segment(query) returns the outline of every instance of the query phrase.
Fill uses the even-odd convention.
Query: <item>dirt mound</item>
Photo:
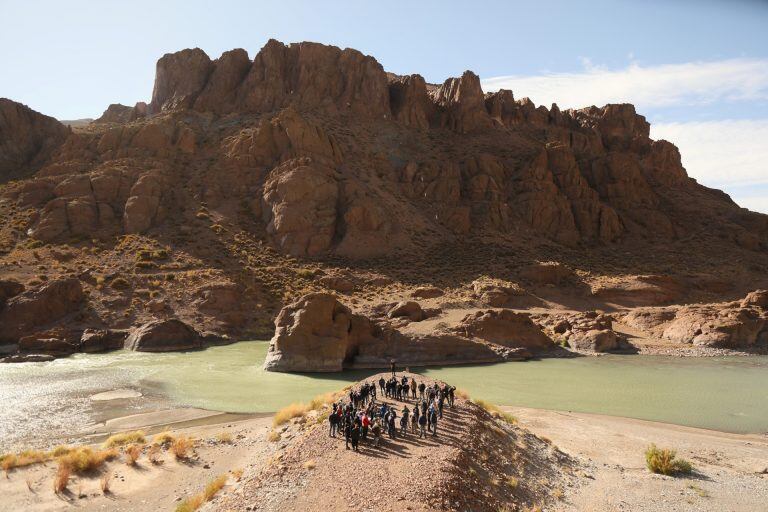
[[[388,511],[417,510],[468,510],[479,511],[522,510],[525,506],[543,505],[552,500],[569,481],[576,462],[546,441],[507,421],[499,413],[495,416],[471,401],[459,398],[453,408],[446,406],[443,418],[438,421],[437,435],[420,438],[408,428],[408,434],[392,439],[385,438],[379,447],[374,447],[370,441],[362,442],[359,453],[345,449],[345,439],[329,437],[327,420],[328,406],[309,413],[282,430],[282,448],[265,468],[244,478],[238,488],[215,500],[213,510],[252,510],[275,511],[308,510],[363,510],[369,508]],[[433,381],[416,374],[405,374],[430,386]],[[384,400],[400,411],[404,402]],[[390,374],[380,374],[367,379],[373,382]]]

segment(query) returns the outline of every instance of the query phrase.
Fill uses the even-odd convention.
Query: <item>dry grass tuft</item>
[[[106,495],[110,493],[110,489],[112,474],[108,472],[101,477],[100,482],[100,487],[102,494]]]
[[[474,400],[475,404],[488,412],[492,417],[496,419],[500,419],[508,423],[513,424],[517,424],[517,419],[512,415],[502,410],[497,406],[486,401],[481,399]]]
[[[155,435],[152,439],[154,444],[157,445],[168,446],[172,444],[175,439],[174,435],[167,431]]]
[[[231,471],[232,474],[235,481],[239,482],[241,479],[243,475],[244,471],[242,468],[238,468]]]
[[[233,437],[231,433],[227,431],[221,431],[223,432],[219,432],[216,436],[216,439],[219,443],[230,444],[233,442]]]
[[[97,469],[107,461],[118,457],[119,453],[116,449],[99,450],[95,451],[88,447],[81,447],[72,450],[67,454],[59,458],[59,467],[64,467],[68,468],[70,472],[79,473],[85,473]]]
[[[125,449],[125,454],[126,464],[130,466],[135,466],[143,450],[143,446],[139,444],[130,444]]]
[[[315,469],[316,465],[316,464],[315,460],[307,460],[303,465],[305,469],[311,470]]]
[[[145,432],[138,430],[140,431],[127,432],[116,434],[109,437],[104,444],[104,448],[112,448],[132,444],[142,444],[146,443]]]
[[[55,494],[60,494],[67,488],[71,474],[71,470],[65,465],[60,465],[57,470],[54,480],[53,486]]]
[[[277,431],[273,430],[268,434],[267,438],[269,442],[276,442],[280,440],[281,438],[281,433]]]
[[[301,417],[307,413],[309,409],[309,405],[302,403],[293,403],[288,406],[278,411],[273,418],[273,425],[278,426],[283,424],[294,418]]]
[[[221,475],[207,484],[203,492],[195,495],[182,501],[176,508],[174,512],[193,512],[197,510],[206,502],[212,500],[215,496],[225,485],[228,479],[227,475]]]
[[[652,444],[645,450],[646,465],[651,472],[666,475],[690,474],[694,469],[690,462],[684,459],[680,459],[676,458],[676,451],[669,449],[661,449]]]
[[[10,453],[0,456],[0,468],[5,472],[7,477],[10,470],[43,462],[50,460],[51,456],[50,453],[36,450],[27,450],[17,453]]]
[[[190,452],[193,447],[193,442],[191,438],[187,436],[180,436],[175,438],[171,445],[171,451],[174,455],[176,459],[183,460],[187,460],[190,456]]]

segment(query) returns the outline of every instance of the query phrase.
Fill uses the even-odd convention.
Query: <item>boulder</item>
[[[335,372],[342,370],[346,359],[352,356],[361,340],[372,336],[373,328],[369,320],[354,314],[332,295],[324,293],[311,293],[284,307],[275,320],[275,333],[271,341],[263,369],[274,371]]]
[[[520,273],[520,278],[539,285],[553,285],[557,286],[561,285],[563,281],[573,276],[573,272],[562,264],[555,262],[539,262],[527,266],[522,269]]]
[[[503,307],[509,305],[513,298],[525,295],[525,292],[518,284],[498,279],[482,278],[473,281],[472,285],[474,296],[487,306],[496,307]]]
[[[37,354],[45,354],[57,356],[66,356],[80,351],[80,344],[81,331],[59,328],[54,328],[45,331],[37,332],[21,337],[18,344],[18,349],[20,353]]]
[[[79,351],[87,353],[95,353],[121,349],[124,347],[126,338],[128,334],[128,330],[100,329],[85,329],[80,338]]]
[[[619,348],[619,340],[614,330],[606,329],[599,330],[595,329],[590,330],[581,330],[575,331],[572,335],[567,338],[568,344],[573,348],[584,351],[601,352],[607,352]]]
[[[202,341],[199,333],[187,324],[177,319],[154,320],[133,329],[126,339],[124,347],[129,350],[148,352],[158,352],[192,350],[202,348]]]
[[[353,281],[345,277],[337,275],[329,275],[322,277],[318,280],[320,284],[329,289],[343,293],[348,293],[355,290],[355,285]]]
[[[492,343],[514,348],[524,348],[532,352],[539,352],[554,348],[555,344],[531,319],[529,315],[522,313],[517,313],[507,309],[500,310],[482,310],[466,315],[459,325],[453,329],[469,338],[478,338]]]
[[[7,300],[23,292],[25,289],[24,285],[16,281],[12,280],[4,279],[0,279],[0,310],[4,306]]]
[[[435,287],[419,287],[412,291],[409,295],[413,298],[420,299],[427,299],[436,298],[440,297],[444,295],[444,291],[442,289]]]
[[[390,318],[400,318],[405,317],[412,321],[418,322],[425,318],[425,313],[417,302],[411,301],[403,301],[398,303],[388,311],[387,316]]]
[[[19,294],[7,301],[6,307],[0,312],[0,342],[14,342],[23,336],[44,326],[58,322],[67,316],[81,310],[87,300],[79,280],[74,278],[67,278],[52,281],[37,290],[28,290]]]
[[[652,275],[632,275],[606,279],[592,285],[592,296],[607,303],[630,307],[659,305],[672,302],[678,299],[683,295],[685,288],[677,279],[668,276]]]
[[[741,302],[741,307],[747,308],[748,307],[755,307],[763,309],[768,309],[768,290],[756,290],[747,294],[747,295]]]

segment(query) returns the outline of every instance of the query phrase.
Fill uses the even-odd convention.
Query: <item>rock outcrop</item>
[[[276,330],[270,344],[264,368],[271,371],[305,371],[328,372],[341,371],[345,364],[354,354],[361,341],[373,336],[372,325],[366,319],[352,314],[350,310],[330,294],[314,293],[305,296],[282,309],[275,321]]]
[[[197,331],[185,323],[177,319],[168,320],[154,320],[134,329],[125,340],[124,347],[129,350],[149,352],[181,351],[199,349],[203,347],[201,336]]]
[[[676,343],[710,347],[735,349],[752,347],[759,343],[768,343],[768,307],[765,289],[749,293],[742,301],[731,303],[699,304],[683,306],[672,306],[664,308],[641,308],[632,311],[623,316],[622,321],[632,327],[647,333],[652,336],[668,340]]]
[[[53,281],[35,290],[29,290],[19,294],[7,301],[5,306],[0,313],[0,342],[14,343],[24,336],[39,330],[81,310],[86,302],[86,298],[79,280],[72,278]]]
[[[488,342],[512,348],[520,348],[525,349],[532,353],[540,353],[555,348],[553,341],[533,322],[528,314],[514,312],[510,310],[504,309],[500,310],[481,310],[466,316],[455,330],[469,338],[478,338]]]
[[[535,315],[535,320],[552,334],[553,339],[563,341],[568,346],[579,351],[590,352],[607,352],[623,348],[620,337],[613,329],[613,318],[609,315],[592,311],[577,313]]]
[[[69,129],[55,119],[37,112],[24,105],[5,98],[0,98],[0,183],[28,176],[38,169],[64,141],[69,135]]]
[[[312,293],[283,308],[275,321],[275,331],[263,367],[269,371],[332,372],[350,368],[376,368],[387,367],[393,358],[401,365],[452,364],[475,362],[496,362],[522,359],[554,347],[552,343],[526,315],[519,315],[510,311],[490,311],[466,317],[460,328],[449,331],[420,334],[397,329],[397,323],[390,323],[388,319],[398,320],[404,317],[422,318],[425,313],[415,302],[403,302],[386,308],[390,314],[374,319],[353,312],[332,295],[324,293]]]

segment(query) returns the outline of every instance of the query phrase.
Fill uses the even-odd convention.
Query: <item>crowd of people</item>
[[[442,419],[445,406],[453,408],[456,388],[448,385],[440,386],[436,381],[432,386],[403,375],[399,379],[394,371],[389,379],[381,377],[378,382],[365,382],[356,389],[350,389],[347,401],[343,400],[333,404],[329,419],[329,436],[343,435],[347,449],[358,450],[361,441],[367,442],[370,436],[372,446],[378,447],[385,435],[391,439],[412,434],[424,439],[428,434],[437,436],[438,421]],[[397,401],[404,402],[402,409],[377,399],[384,397]]]

